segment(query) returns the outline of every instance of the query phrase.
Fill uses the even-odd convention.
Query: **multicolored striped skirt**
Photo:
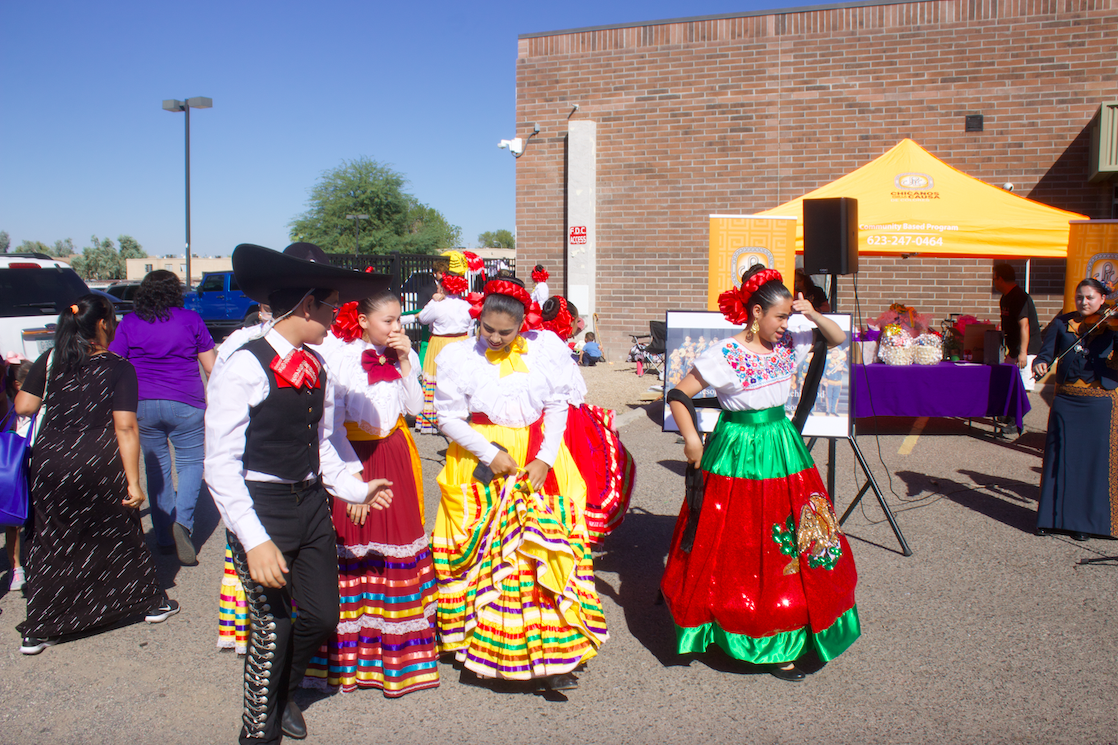
[[[424,395],[424,402],[422,410],[416,419],[416,426],[418,431],[423,434],[438,434],[436,411],[434,407],[434,394],[437,377],[437,369],[436,360],[439,353],[449,344],[466,339],[467,333],[452,335],[432,335],[428,341],[423,361],[422,380]]]
[[[784,414],[783,406],[753,411],[723,412],[701,461],[704,481],[703,501],[691,552],[684,552],[679,545],[690,515],[685,503],[679,517],[661,587],[676,626],[679,653],[700,653],[713,643],[737,659],[759,664],[795,661],[810,645],[824,662],[837,657],[861,635],[854,595],[857,576],[850,546],[839,525],[824,486],[803,441]]]
[[[414,442],[402,420],[386,438],[350,441],[364,466],[363,479],[387,478],[393,482],[394,499],[386,510],[369,510],[363,525],[356,524],[347,513],[348,503],[333,499],[332,516],[336,532],[339,565],[340,617],[336,633],[322,646],[309,665],[302,686],[350,692],[358,688],[381,688],[386,697],[398,697],[411,692],[438,686],[435,618],[437,603],[436,581],[422,515],[422,474]]]
[[[635,460],[622,443],[614,425],[614,411],[585,404],[579,406],[570,405],[564,440],[586,484],[587,492],[585,519],[589,541],[593,545],[598,545],[621,524],[627,511],[635,481]]]
[[[235,649],[237,654],[242,655],[246,653],[249,628],[246,599],[243,587],[237,575],[233,564],[231,549],[227,543],[225,550],[224,572],[221,582],[219,604],[219,633],[217,646],[222,649]]]
[[[601,602],[596,590],[584,516],[585,485],[566,447],[562,445],[552,472],[555,489],[545,487],[542,493],[518,489],[501,478],[486,486],[471,478],[478,459],[453,442],[447,453],[447,463],[438,477],[442,495],[433,541],[439,588],[439,650],[452,653],[467,668],[482,677],[524,680],[567,673],[595,655],[608,636]],[[530,428],[508,428],[496,424],[472,424],[488,441],[500,443],[519,464],[528,461]]]

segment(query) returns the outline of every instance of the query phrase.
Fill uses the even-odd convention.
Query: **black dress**
[[[127,484],[115,434],[113,411],[137,411],[137,384],[133,365],[110,352],[94,356],[82,368],[52,377],[44,404],[46,416],[34,446],[30,469],[30,490],[33,514],[32,532],[27,565],[27,619],[17,627],[22,635],[45,639],[99,628],[147,613],[163,599],[152,558],[144,540],[138,509],[126,507]],[[46,378],[45,355],[34,363],[22,390],[42,397]]]
[[[1051,364],[1055,357],[1070,347],[1079,345],[1059,361],[1056,370],[1056,394],[1050,411],[1040,487],[1037,528],[1118,537],[1118,349],[1118,335],[1104,325],[1080,340],[1080,336],[1094,324],[1080,324],[1076,312],[1058,316],[1046,331],[1042,348],[1035,362]]]

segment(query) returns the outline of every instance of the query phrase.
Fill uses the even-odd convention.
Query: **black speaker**
[[[857,199],[845,197],[803,200],[803,222],[804,269],[807,274],[842,275],[858,273],[858,230]]]

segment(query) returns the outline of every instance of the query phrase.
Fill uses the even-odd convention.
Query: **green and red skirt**
[[[860,628],[854,596],[857,575],[850,547],[839,525],[823,483],[802,440],[784,414],[783,406],[753,411],[724,411],[701,460],[705,492],[692,550],[684,553],[679,544],[690,514],[685,503],[678,519],[661,587],[676,626],[678,653],[701,653],[714,643],[734,658],[758,664],[793,662],[811,646],[824,662],[837,657],[860,636]]]

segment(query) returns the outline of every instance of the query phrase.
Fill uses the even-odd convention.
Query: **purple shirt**
[[[133,363],[138,379],[140,400],[173,400],[199,408],[205,408],[205,392],[199,369],[198,355],[214,348],[214,342],[200,315],[193,311],[175,307],[170,309],[170,319],[165,321],[147,322],[133,313],[125,316],[117,327],[115,336],[108,349]]]

